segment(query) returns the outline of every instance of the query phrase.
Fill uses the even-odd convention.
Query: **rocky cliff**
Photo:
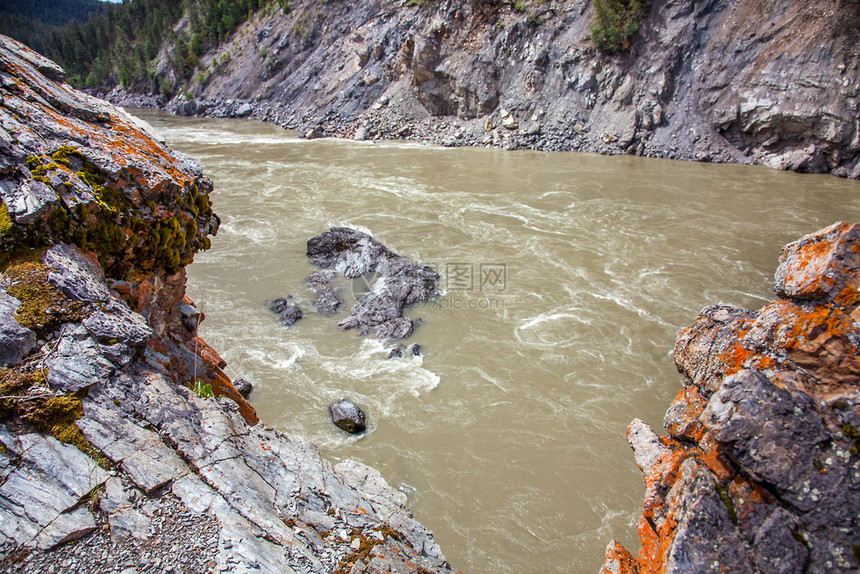
[[[451,572],[432,534],[410,516],[404,495],[388,486],[378,471],[348,460],[332,467],[311,444],[264,426],[222,371],[223,360],[195,334],[202,317],[185,294],[185,267],[219,228],[208,197],[213,187],[196,162],[168,149],[147,126],[119,109],[64,85],[64,70],[14,41],[0,35],[0,245],[3,254],[0,293],[0,570],[7,572],[213,572]]]
[[[154,70],[181,94],[169,102],[115,91],[108,98],[133,105],[160,105],[183,115],[254,117],[298,129],[311,137],[330,135],[360,139],[405,138],[451,145],[491,145],[508,149],[575,150],[615,154],[624,153],[702,161],[757,163],[779,168],[860,178],[860,83],[857,29],[860,10],[855,0],[654,0],[628,50],[610,56],[597,50],[590,38],[595,9],[591,0],[501,2],[452,0],[355,2],[294,0],[286,13],[274,3],[243,25],[229,41],[205,54],[190,80],[177,80],[171,67],[172,51],[164,49]],[[175,28],[180,36],[188,25],[186,19]]]
[[[717,306],[705,308],[693,325],[681,333],[674,350],[675,363],[686,381],[662,423],[669,435],[661,437],[643,421],[633,421],[626,434],[645,479],[646,495],[638,530],[642,545],[636,559],[614,540],[609,546],[603,572],[857,572],[860,567],[860,318],[860,224],[838,223],[784,247],[775,278],[775,291],[780,299],[756,311]]]

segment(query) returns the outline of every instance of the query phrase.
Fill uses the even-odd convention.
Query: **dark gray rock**
[[[430,299],[435,293],[439,275],[428,266],[414,263],[396,254],[367,234],[347,228],[334,228],[308,241],[307,254],[312,263],[335,270],[348,278],[357,280],[366,274],[376,274],[373,281],[363,281],[366,292],[355,294],[361,297],[352,308],[349,316],[337,324],[342,329],[358,329],[362,335],[372,334],[376,338],[386,341],[402,339],[411,335],[418,322],[403,316],[404,308]]]
[[[104,310],[100,309],[95,312],[82,323],[94,337],[112,342],[119,342],[134,347],[144,346],[153,336],[153,330],[142,316],[130,310],[125,303],[117,299],[113,299],[105,306]]]
[[[756,565],[761,572],[784,574],[800,574],[806,571],[809,553],[807,546],[800,540],[803,530],[803,526],[796,516],[781,508],[776,508],[757,530],[753,544],[754,557]]]
[[[360,433],[366,430],[366,418],[365,414],[360,408],[350,401],[343,399],[330,405],[329,409],[332,421],[337,426],[348,433],[355,434]]]
[[[86,256],[75,246],[64,244],[59,244],[52,247],[45,254],[44,263],[53,269],[48,278],[49,282],[56,286],[67,296],[73,300],[97,303],[102,303],[110,300],[110,292],[105,282],[105,276],[94,256]]]
[[[117,367],[121,368],[129,364],[134,358],[136,353],[135,349],[121,342],[110,344],[99,344],[99,347],[101,354]]]
[[[107,381],[115,370],[116,366],[106,359],[102,354],[98,344],[89,335],[86,328],[79,326],[69,326],[64,328],[57,343],[56,349],[49,355],[45,362],[48,368],[47,381],[50,387],[64,393],[76,392],[98,383]]]
[[[681,478],[672,488],[668,496],[670,501],[673,497],[678,501],[676,507],[681,509],[680,518],[672,545],[667,557],[665,572],[696,574],[710,572],[722,572],[753,573],[753,568],[747,559],[741,534],[733,523],[717,490],[715,478],[703,463],[694,459],[686,459],[681,466]]]
[[[307,255],[312,263],[326,269],[331,269],[350,279],[356,278],[368,272],[377,270],[385,263],[397,257],[393,252],[367,234],[349,228],[335,227],[330,230],[312,238],[307,243]]]
[[[291,327],[299,320],[303,318],[303,313],[296,303],[293,302],[293,297],[289,296],[286,298],[280,298],[270,302],[269,307],[270,311],[279,316],[280,323],[287,328]]]
[[[744,473],[763,485],[796,517],[813,550],[809,560],[816,570],[851,569],[860,567],[852,549],[860,545],[860,458],[851,454],[852,440],[808,394],[780,388],[762,374],[751,371],[742,371],[725,379],[721,387],[711,398],[701,418],[706,428]],[[774,539],[780,544],[785,535],[783,529],[764,532],[762,540]],[[763,556],[778,553],[779,549],[760,547],[755,551]]]
[[[21,361],[24,356],[31,351],[36,344],[36,337],[34,332],[20,325],[15,318],[16,313],[21,304],[19,300],[9,295],[4,291],[0,291],[0,365],[5,366],[13,365]]]
[[[240,378],[233,381],[233,385],[236,389],[242,396],[247,398],[253,390],[253,386],[251,382],[243,378]]]
[[[182,317],[183,325],[192,333],[196,334],[200,323],[205,319],[205,315],[201,312],[192,304],[182,300],[177,306],[177,309]]]
[[[312,290],[316,293],[317,297],[311,304],[315,311],[320,314],[331,316],[337,313],[344,302],[339,296],[341,289],[340,287],[325,285],[312,285]]]
[[[421,354],[421,345],[416,343],[414,344],[413,344],[411,348],[411,352],[413,356],[420,356]]]
[[[396,358],[400,358],[404,356],[405,347],[401,344],[396,344],[390,351],[387,357],[389,359]]]

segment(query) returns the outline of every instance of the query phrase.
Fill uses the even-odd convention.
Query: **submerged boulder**
[[[296,303],[293,303],[294,299],[291,295],[287,297],[274,300],[269,303],[269,309],[275,314],[279,316],[280,322],[286,328],[292,327],[297,321],[303,318],[303,313]]]
[[[366,430],[366,418],[365,414],[360,408],[350,401],[345,398],[330,405],[329,409],[332,421],[336,426],[349,433],[353,434],[357,434]]]

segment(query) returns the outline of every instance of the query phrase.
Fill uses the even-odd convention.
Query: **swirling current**
[[[615,536],[634,552],[644,487],[623,432],[632,419],[639,416],[657,428],[682,383],[670,355],[677,335],[707,305],[720,303],[755,309],[773,299],[772,278],[781,246],[838,220],[860,221],[860,182],[746,166],[702,164],[585,154],[440,148],[409,143],[301,139],[275,126],[252,121],[181,118],[153,111],[138,111],[174,148],[198,158],[215,184],[213,206],[224,222],[209,251],[199,254],[188,270],[188,293],[207,316],[199,332],[228,362],[227,374],[256,384],[251,400],[264,422],[315,443],[329,460],[356,459],[379,469],[390,484],[406,492],[415,517],[433,531],[452,565],[467,574],[597,572],[607,543]],[[442,276],[439,297],[409,312],[424,321],[407,343],[420,343],[423,355],[389,360],[382,344],[336,328],[338,318],[314,314],[305,278],[315,270],[305,257],[306,241],[335,225],[364,230],[402,256],[436,266]],[[356,438],[332,426],[326,406],[346,396],[368,412],[369,432]],[[307,316],[287,331],[267,309],[266,301],[289,295],[297,297]],[[352,304],[352,284],[343,282],[343,299]]]

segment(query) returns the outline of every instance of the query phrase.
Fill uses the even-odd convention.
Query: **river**
[[[639,549],[635,530],[645,488],[623,433],[633,417],[657,427],[682,383],[670,356],[677,335],[707,305],[719,303],[757,309],[773,298],[772,279],[782,245],[839,220],[860,221],[860,182],[746,166],[702,164],[586,154],[439,148],[408,143],[301,139],[275,126],[253,121],[183,118],[143,110],[135,112],[154,126],[174,148],[199,159],[216,186],[211,198],[223,224],[209,251],[199,254],[188,270],[188,293],[207,316],[200,333],[228,361],[227,374],[253,381],[252,403],[265,423],[315,442],[331,462],[352,458],[378,468],[390,484],[406,492],[415,517],[432,530],[451,564],[465,574],[597,573],[608,542],[615,536],[634,553]],[[313,313],[305,278],[315,270],[305,257],[306,241],[335,225],[364,230],[402,256],[436,266],[442,276],[440,297],[409,312],[425,321],[407,342],[420,344],[422,356],[388,360],[384,346],[335,326],[345,313],[330,318]],[[331,425],[326,406],[345,396],[367,411],[370,430],[361,437],[349,436]],[[265,303],[288,294],[301,300],[306,317],[289,330],[282,328]],[[354,286],[345,284],[343,298],[352,305]]]

